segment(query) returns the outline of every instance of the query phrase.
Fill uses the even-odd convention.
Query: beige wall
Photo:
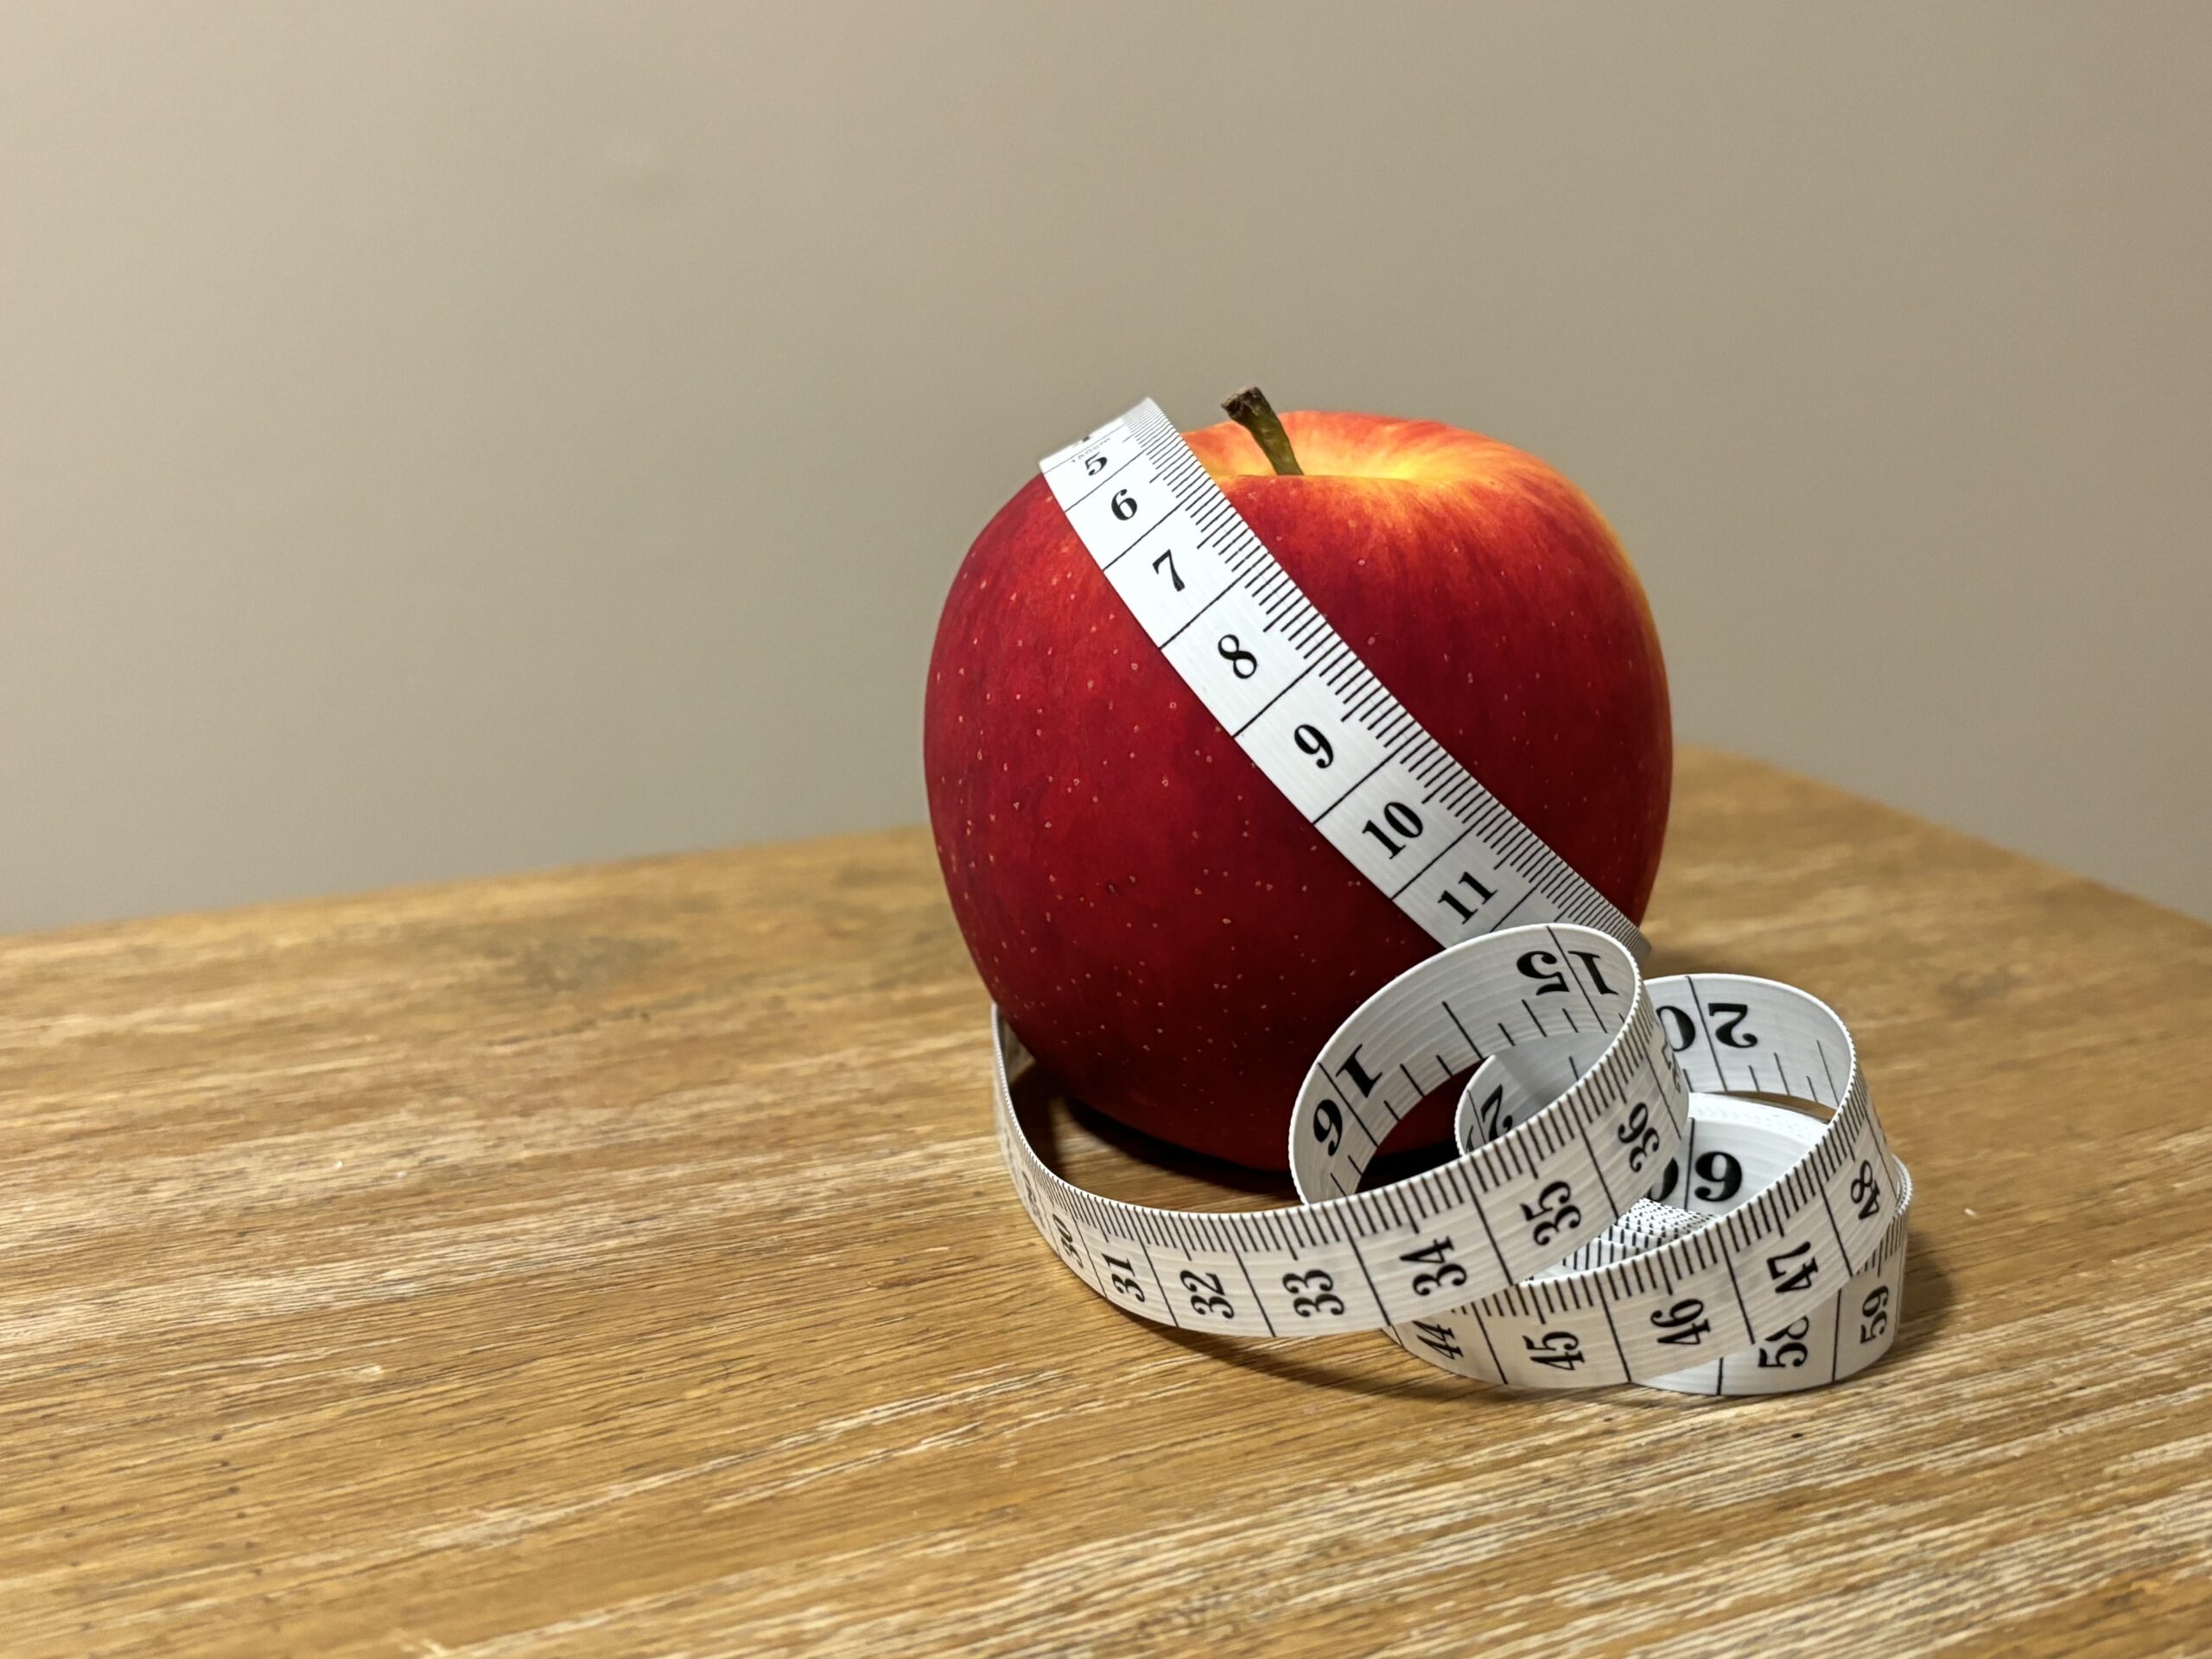
[[[2210,917],[2212,475],[2212,7],[1692,5],[1529,8],[267,4],[202,3],[0,9],[0,926],[11,928],[918,817],[919,683],[938,601],[966,541],[1042,452],[1148,391],[1188,424],[1253,378],[1287,405],[1371,407],[1478,425],[1544,454],[1586,484],[1638,558],[1669,648],[1681,735],[1771,757]]]

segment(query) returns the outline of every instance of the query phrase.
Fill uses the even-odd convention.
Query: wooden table
[[[1838,1391],[1724,1404],[1630,1390],[1536,1398],[1464,1387],[1370,1336],[1313,1345],[1216,1346],[1138,1325],[1090,1298],[1037,1240],[1007,1190],[989,1131],[982,997],[949,918],[925,836],[912,830],[54,934],[0,944],[0,1652],[467,1655],[781,1652],[1454,1654],[2203,1653],[2212,1643],[2212,929],[1840,793],[1732,758],[1688,754],[1650,930],[1659,971],[1732,967],[1819,989],[1853,1023],[1891,1134],[1919,1181],[1903,1338],[1888,1362]],[[1122,1195],[1166,1200],[1222,1188],[1141,1163],[1064,1123],[1069,1159]]]

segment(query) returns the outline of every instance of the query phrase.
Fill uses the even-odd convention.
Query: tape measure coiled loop
[[[1379,1327],[1416,1357],[1488,1382],[1548,1389],[1635,1382],[1700,1394],[1771,1392],[1826,1383],[1859,1370],[1886,1351],[1897,1330],[1910,1177],[1888,1150],[1842,1023],[1816,999],[1766,980],[1700,976],[1644,982],[1626,948],[1596,931],[1552,924],[1509,931],[1449,948],[1384,986],[1345,1022],[1316,1060],[1293,1118],[1292,1167],[1298,1208],[1230,1214],[1156,1209],[1096,1198],[1052,1173],[1021,1130],[1010,1086],[1024,1056],[996,1020],[998,1122],[1005,1155],[1031,1219],[1079,1278],[1127,1312],[1162,1323],[1238,1336],[1316,1335]],[[1461,1150],[1435,1169],[1370,1192],[1358,1183],[1396,1116],[1436,1084],[1472,1065],[1457,1122]],[[1729,1088],[1808,1096],[1834,1109],[1826,1119],[1713,1092]]]

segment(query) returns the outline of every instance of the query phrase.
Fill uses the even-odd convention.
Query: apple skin
[[[1027,1047],[1081,1100],[1135,1128],[1187,1149],[1265,1170],[1286,1167],[1288,1116],[1306,1070],[1334,1029],[1372,991],[1438,946],[1306,823],[1198,702],[1099,572],[1040,478],[1032,478],[984,528],[959,569],[944,607],[928,674],[923,756],[935,842],[957,920],[986,986]],[[1671,783],[1670,711],[1659,643],[1642,588],[1605,521],[1572,483],[1527,453],[1440,423],[1343,413],[1288,412],[1281,418],[1307,476],[1275,476],[1253,439],[1230,422],[1189,435],[1190,443],[1237,510],[1308,597],[1425,728],[1573,868],[1630,918],[1641,920],[1661,855]],[[1435,1089],[1390,1139],[1394,1150],[1447,1140],[1453,1090]]]

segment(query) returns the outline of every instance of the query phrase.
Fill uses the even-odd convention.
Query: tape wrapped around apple
[[[933,835],[956,918],[986,986],[1027,1047],[1084,1103],[1175,1146],[1262,1169],[1284,1167],[1288,1117],[1306,1069],[1338,1025],[1368,995],[1438,946],[1306,821],[1195,698],[1098,570],[1040,477],[1030,480],[982,531],[956,575],[934,642],[925,710],[925,766]],[[1435,422],[1345,413],[1272,411],[1256,394],[1239,394],[1230,421],[1186,435],[1213,480],[1294,582],[1427,731],[1581,875],[1632,919],[1641,921],[1662,854],[1671,780],[1671,721],[1661,649],[1642,586],[1604,518],[1567,478],[1525,451]],[[1392,1135],[1393,1150],[1446,1141],[1456,1085],[1434,1090]]]

